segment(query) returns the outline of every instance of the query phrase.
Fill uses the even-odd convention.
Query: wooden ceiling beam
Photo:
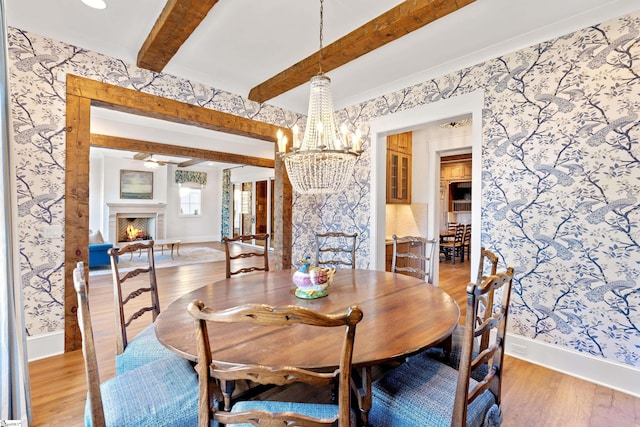
[[[274,168],[275,164],[274,160],[230,153],[174,145],[120,137],[91,133],[90,136],[90,145],[92,146],[131,151],[150,152],[161,155],[173,155],[181,157],[203,159],[196,162],[211,161],[248,165],[260,167]]]
[[[322,68],[324,72],[333,70],[409,33],[414,31],[471,3],[476,0],[407,0],[327,46],[323,47]],[[320,55],[318,51],[253,88],[248,95],[249,99],[261,103],[273,98],[307,82],[318,73],[318,67]]]
[[[212,7],[216,4],[219,0],[168,0],[161,13],[138,53],[137,66],[160,73],[182,45],[204,19]]]
[[[67,79],[67,93],[73,95],[91,99],[91,105],[104,107],[112,110],[184,124],[195,126],[207,129],[271,142],[275,144],[277,140],[277,131],[281,130],[291,142],[293,137],[290,129],[251,119],[166,98],[158,97],[150,94],[68,74]]]

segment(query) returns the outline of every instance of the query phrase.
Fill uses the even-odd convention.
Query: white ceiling
[[[375,97],[587,26],[640,10],[640,2],[636,0],[478,0],[470,5],[329,73],[336,109]],[[314,52],[319,47],[319,0],[220,0],[167,66],[164,72],[244,96],[255,86]],[[167,0],[105,0],[109,7],[103,10],[90,9],[79,0],[5,0],[8,25],[43,35],[135,64],[139,49]],[[200,141],[213,139],[228,140],[229,136],[190,127],[172,127],[154,135],[151,130],[160,126],[145,119],[135,125],[127,118],[128,127],[121,126],[122,116],[103,113],[92,118],[92,131],[179,145],[199,146]],[[400,3],[396,0],[324,0],[324,45],[328,44]],[[306,84],[266,102],[303,114],[307,114],[308,88]],[[240,152],[260,156],[260,150],[268,150],[273,157],[272,146],[245,139],[230,141]]]

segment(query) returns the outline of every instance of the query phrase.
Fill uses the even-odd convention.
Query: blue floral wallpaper
[[[640,366],[640,120],[640,15],[634,14],[509,54],[339,111],[341,118],[365,130],[370,119],[479,90],[484,90],[482,165],[482,244],[496,251],[505,263],[515,267],[516,273],[511,309],[509,332],[632,366]],[[311,229],[359,232],[358,267],[368,267],[370,192],[369,140],[365,140],[365,151],[358,164],[348,193],[331,196],[296,196],[294,203],[294,260],[313,248]]]
[[[8,41],[14,144],[13,149],[17,178],[19,258],[21,266],[27,333],[31,336],[64,329],[64,239],[45,237],[44,228],[51,226],[64,227],[65,97],[65,74],[73,74],[116,85],[286,127],[291,127],[300,119],[299,115],[265,104],[259,104],[236,95],[172,76],[141,69],[119,60],[18,29],[9,27]]]
[[[359,232],[357,266],[368,268],[370,232],[370,159],[368,123],[371,119],[482,89],[485,95],[482,130],[482,244],[495,250],[505,263],[516,268],[509,332],[635,367],[640,366],[640,208],[640,120],[640,15],[633,14],[475,65],[338,111],[339,118],[362,130],[364,153],[358,160],[352,181],[344,194],[328,196],[295,195],[293,211],[293,260],[313,251],[315,230]],[[288,127],[302,121],[299,115],[264,104],[256,104],[236,95],[166,75],[153,73],[114,59],[12,28],[9,33],[17,189],[19,203],[20,257],[23,273],[27,325],[30,335],[63,329],[63,240],[44,238],[43,227],[62,224],[64,204],[64,81],[58,81],[58,72],[71,73]]]

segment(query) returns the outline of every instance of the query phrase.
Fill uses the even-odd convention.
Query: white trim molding
[[[27,354],[29,362],[65,353],[64,352],[64,330],[54,332],[36,335],[27,337]]]
[[[640,399],[640,369],[583,353],[574,350],[545,343],[518,335],[507,334],[505,345],[505,354],[556,371],[625,393]]]

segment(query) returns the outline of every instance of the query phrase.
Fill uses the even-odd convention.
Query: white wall
[[[221,211],[222,173],[220,169],[198,165],[186,169],[207,173],[207,184],[202,190],[201,216],[179,216],[179,186],[175,182],[175,173],[176,167],[172,165],[168,169],[167,192],[167,205],[165,216],[167,227],[167,238],[179,239],[183,242],[194,242],[219,241],[221,230]]]
[[[153,170],[144,168],[141,161],[117,157],[105,156],[100,154],[91,156],[89,205],[90,215],[90,229],[100,229],[104,237],[108,235],[108,218],[107,203],[128,203],[137,204],[166,203],[165,220],[165,237],[179,239],[184,243],[214,241],[219,241],[221,226],[221,172],[219,168],[202,164],[187,169],[205,172],[208,174],[208,184],[203,188],[202,197],[202,214],[197,217],[179,215],[179,203],[178,186],[175,182],[175,174],[176,166],[172,165],[161,166]],[[154,172],[153,189],[153,199],[142,200],[120,199],[120,169],[150,171]]]

